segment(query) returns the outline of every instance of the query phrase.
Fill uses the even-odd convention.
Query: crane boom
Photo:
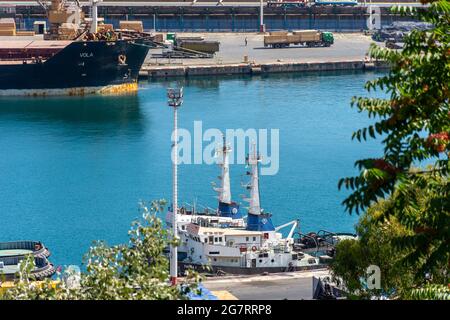
[[[299,221],[298,220],[294,220],[279,226],[275,228],[275,231],[278,231],[290,225],[292,225],[292,227],[287,237],[287,239],[291,239],[295,230],[297,227],[299,223]]]

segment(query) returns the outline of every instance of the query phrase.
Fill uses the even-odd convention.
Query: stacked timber
[[[125,30],[129,30],[139,32],[143,32],[143,25],[142,21],[120,21],[119,26],[120,24],[120,29]]]
[[[286,36],[288,33],[288,31],[273,31],[269,33],[271,36]]]
[[[25,31],[20,30],[16,31],[16,36],[34,36],[35,34],[35,32],[33,31]]]
[[[160,33],[152,35],[154,36],[154,37],[153,41],[159,43],[163,43],[164,41],[164,34]]]
[[[296,35],[299,40],[299,42],[314,41],[320,41],[321,39],[321,33],[316,30],[301,30],[299,31],[294,31],[293,34],[295,37]]]
[[[287,47],[292,44],[295,45],[303,44],[301,45],[315,46],[323,44],[322,39],[322,33],[317,30],[302,30],[298,31],[293,31],[291,34],[286,31],[271,32],[270,35],[264,36],[264,43],[265,47],[272,46],[270,47],[279,48]]]
[[[112,24],[108,24],[102,23],[104,24],[99,24],[98,27],[98,31],[113,31],[114,29]]]
[[[57,39],[62,40],[71,40],[75,38],[78,34],[78,25],[70,23],[62,23],[58,30],[59,38]]]
[[[264,39],[265,44],[270,45],[268,44],[277,43],[288,43],[288,36],[286,35],[268,35],[270,36],[265,36]]]
[[[182,48],[199,52],[213,54],[219,51],[220,49],[220,42],[216,41],[194,40],[185,40],[179,41],[177,37],[177,45]]]
[[[0,19],[0,36],[15,36],[16,34],[16,27],[15,20],[12,18],[4,18]]]
[[[265,36],[264,38],[265,44],[270,45],[268,44],[277,43],[287,43],[288,33],[287,31],[273,31],[269,33],[269,36]]]

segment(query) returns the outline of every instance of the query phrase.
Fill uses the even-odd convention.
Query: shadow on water
[[[145,130],[143,117],[140,106],[141,102],[138,95],[126,95],[124,96],[96,96],[74,97],[41,97],[37,98],[25,97],[0,97],[0,121],[21,121],[31,123],[51,123],[55,124],[60,123],[71,126],[97,128],[99,133],[103,131],[107,135],[122,134],[126,131],[133,134],[143,133]]]
[[[231,80],[242,80],[243,85],[250,83],[253,79],[251,75],[223,75],[217,76],[211,75],[213,76],[197,76],[189,78],[169,78],[149,79],[148,82],[141,82],[150,86],[152,83],[160,85],[164,87],[175,87],[179,86],[192,87],[200,89],[219,90],[221,85],[225,82]]]
[[[313,71],[303,72],[281,73],[267,73],[260,75],[253,76],[251,75],[223,75],[199,76],[188,78],[164,78],[150,79],[147,81],[142,81],[144,86],[151,86],[151,84],[158,84],[164,87],[176,87],[178,86],[193,87],[201,89],[206,89],[219,90],[221,85],[228,81],[240,80],[243,86],[251,84],[254,80],[263,79],[281,81],[302,79],[315,78],[319,78],[333,77],[345,75],[359,75],[366,74],[370,76],[374,74],[378,75],[382,75],[384,71],[342,70],[336,71]]]

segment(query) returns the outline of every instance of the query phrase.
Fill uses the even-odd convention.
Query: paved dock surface
[[[208,65],[223,64],[240,63],[244,62],[244,56],[247,56],[249,62],[254,62],[258,64],[280,62],[299,62],[334,61],[363,60],[372,42],[371,38],[361,33],[334,33],[335,43],[330,47],[321,47],[311,48],[296,46],[285,48],[276,49],[270,48],[265,48],[263,42],[264,35],[253,33],[177,33],[177,35],[184,36],[202,36],[207,40],[215,40],[221,42],[220,50],[213,59],[208,59],[165,59],[148,57],[145,63],[158,64],[185,65]],[[160,53],[161,49],[154,49],[149,53]],[[248,42],[245,47],[245,38]]]
[[[232,296],[240,300],[303,300],[308,300],[312,299],[313,292],[312,285],[312,277],[329,275],[328,270],[317,270],[319,271],[296,272],[279,274],[251,276],[227,277],[207,280],[202,284],[212,292],[228,292]]]
[[[366,54],[372,41],[371,37],[360,33],[333,33],[335,38],[335,43],[330,47],[323,47],[311,48],[296,46],[285,48],[276,49],[270,48],[264,48],[263,41],[264,35],[253,33],[177,33],[177,35],[184,36],[202,36],[207,40],[215,40],[221,43],[219,52],[211,59],[173,59],[151,58],[152,53],[156,54],[161,53],[162,49],[151,49],[145,63],[146,64],[170,66],[185,65],[183,66],[233,64],[244,62],[244,56],[248,56],[248,62],[253,62],[260,64],[282,62],[286,63],[295,62],[313,62],[362,61]],[[25,37],[0,37],[0,41],[5,44],[16,46],[32,42],[36,46],[42,42],[42,36]],[[54,45],[56,41],[45,41],[46,45]],[[59,44],[64,46],[71,42],[65,41],[60,41]],[[245,38],[248,44],[245,47]],[[383,43],[377,43],[379,46]]]

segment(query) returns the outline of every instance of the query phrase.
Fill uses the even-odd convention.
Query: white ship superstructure
[[[188,223],[181,238],[182,246],[186,253],[186,258],[182,262],[193,265],[203,266],[207,265],[231,272],[244,273],[251,271],[279,271],[296,270],[318,266],[319,259],[295,249],[293,236],[295,229],[299,226],[296,220],[274,228],[270,213],[265,213],[261,207],[259,185],[259,166],[260,158],[254,145],[252,151],[248,157],[247,162],[251,169],[248,173],[250,177],[250,182],[244,186],[249,190],[249,198],[245,199],[249,204],[247,222],[245,228],[227,227],[229,228],[215,227],[208,224],[209,220],[205,220],[200,223]],[[288,226],[292,227],[285,239],[279,231]]]
[[[283,239],[280,233],[276,233],[277,237],[277,241],[265,239],[266,233],[255,231],[251,231],[244,229],[203,227],[195,224],[189,224],[186,232],[183,237],[186,242],[187,253],[187,257],[183,262],[190,264],[205,266],[208,265],[218,268],[228,270],[232,272],[248,268],[261,268],[267,271],[274,269],[274,271],[280,271],[295,270],[301,268],[305,268],[318,264],[318,259],[314,257],[292,249],[291,239]]]

